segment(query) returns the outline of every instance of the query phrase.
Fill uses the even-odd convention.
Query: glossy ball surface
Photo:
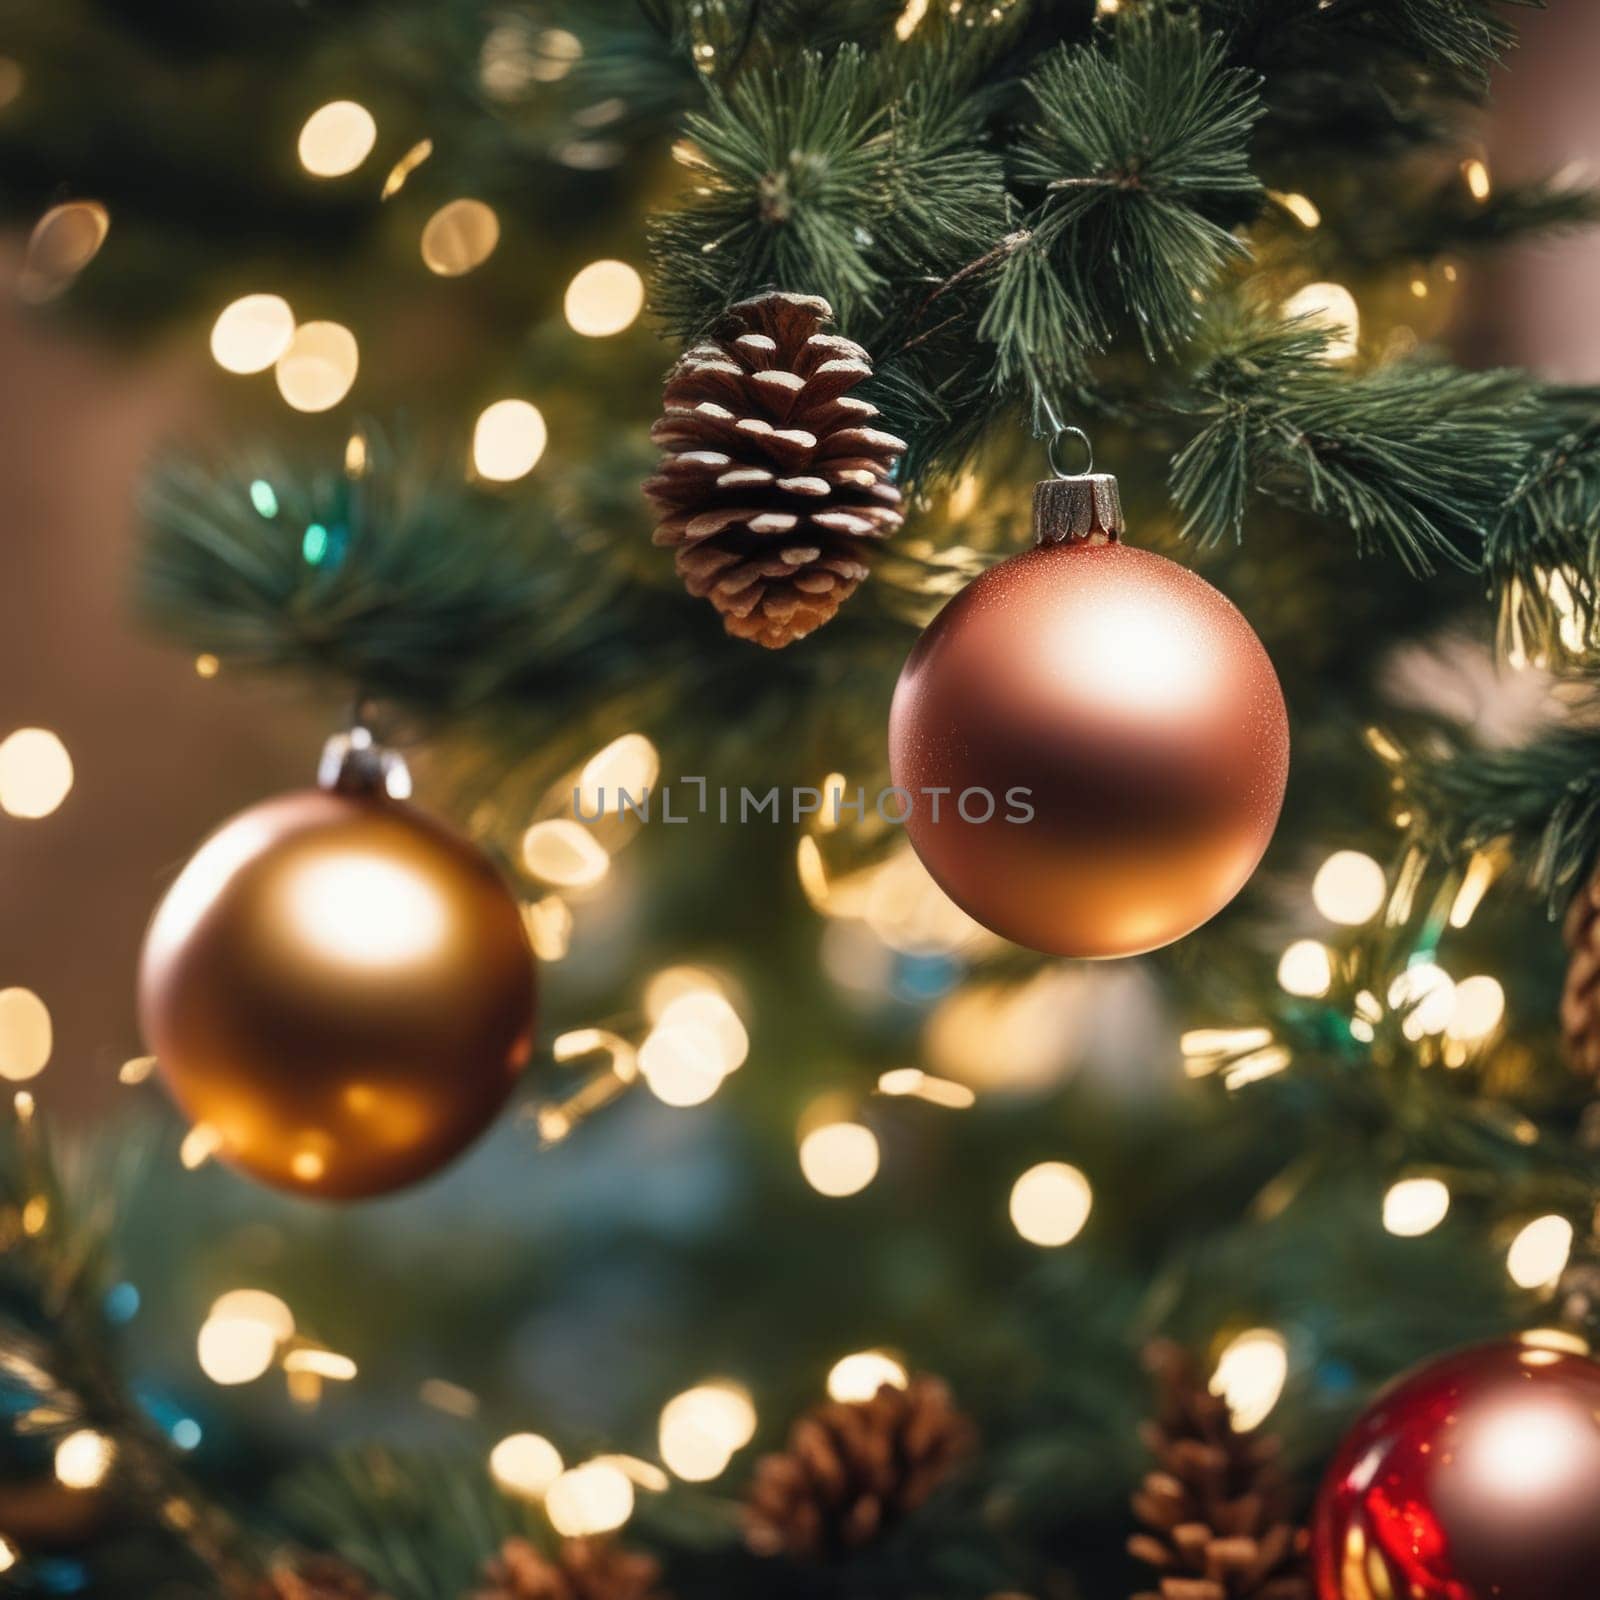
[[[1249,879],[1273,834],[1287,780],[1289,739],[1285,702],[1267,651],[1237,609],[1204,579],[1155,553],[1117,542],[1045,544],[992,568],[951,601],[924,633],[902,670],[889,721],[892,781],[912,797],[907,829],[918,855],[945,892],[982,925],[1019,944],[1055,955],[1104,958],[1137,954],[1179,939],[1219,911]]]
[[[485,1130],[502,1108],[531,1051],[535,1014],[534,962],[517,904],[488,858],[424,813],[382,797],[310,789],[269,800],[235,816],[201,846],[160,903],[146,936],[139,978],[140,1023],[165,1081],[187,1116],[210,1131],[220,1158],[279,1188],[323,1198],[358,1198],[396,1190],[437,1172]]]
[[[1600,1365],[1583,1355],[1540,1343],[1511,1340],[1468,1349],[1422,1367],[1386,1390],[1344,1439],[1318,1497],[1311,1533],[1318,1600],[1592,1600],[1600,1590]]]

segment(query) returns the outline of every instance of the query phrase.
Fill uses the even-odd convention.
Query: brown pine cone
[[[1157,1570],[1159,1588],[1137,1595],[1134,1600],[1311,1600],[1312,1588],[1305,1561],[1306,1535],[1289,1519],[1286,1486],[1277,1462],[1280,1447],[1275,1436],[1237,1432],[1224,1399],[1209,1392],[1186,1353],[1168,1342],[1152,1345],[1145,1358],[1161,1389],[1158,1416],[1142,1432],[1158,1464],[1133,1498],[1133,1509],[1148,1530],[1129,1539],[1129,1553]]]
[[[777,649],[828,622],[867,575],[869,552],[902,524],[901,493],[891,480],[894,463],[907,446],[895,436],[870,425],[877,408],[846,393],[872,374],[869,355],[858,344],[819,330],[833,318],[830,305],[819,297],[772,291],[732,306],[714,337],[691,346],[668,375],[664,413],[651,432],[666,454],[644,490],[662,516],[653,535],[656,545],[676,548],[676,568],[692,596],[711,599],[729,633]]]
[[[1573,1069],[1590,1078],[1600,1078],[1600,872],[1574,895],[1564,923],[1564,935],[1570,954],[1559,1011],[1559,1018],[1566,1055]]]
[[[564,1541],[553,1558],[525,1539],[513,1538],[485,1565],[484,1584],[472,1600],[668,1600],[664,1592],[657,1587],[660,1574],[659,1562],[647,1555],[622,1549],[607,1539],[577,1538]]]
[[[261,1590],[261,1600],[385,1600],[357,1569],[333,1556],[307,1556],[275,1565]]]
[[[973,1447],[976,1435],[968,1419],[957,1410],[947,1387],[934,1377],[917,1377],[904,1390],[885,1385],[870,1402],[830,1402],[812,1409],[793,1426],[785,1452],[766,1456],[757,1465],[745,1508],[746,1542],[755,1554],[767,1556],[785,1553],[795,1558],[830,1559],[865,1545],[923,1505]]]

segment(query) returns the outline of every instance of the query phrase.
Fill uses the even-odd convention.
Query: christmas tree
[[[1486,0],[263,0],[244,6],[21,0],[0,58],[0,201],[25,238],[14,286],[33,314],[108,341],[206,341],[231,395],[220,440],[181,441],[147,473],[133,606],[174,646],[172,671],[305,686],[333,718],[322,793],[265,801],[199,851],[162,905],[142,974],[148,1044],[127,1043],[122,1113],[89,1135],[52,1125],[48,1018],[25,990],[0,992],[0,1240],[0,1593],[292,1600],[724,1600],[735,1597],[1576,1600],[1594,1567],[1523,1458],[1546,1461],[1586,1527],[1600,1524],[1600,1445],[1487,1426],[1470,1444],[1506,1470],[1472,1487],[1474,1525],[1525,1516],[1539,1549],[1479,1548],[1437,1484],[1406,1500],[1365,1454],[1311,1517],[1318,1482],[1371,1395],[1409,1367],[1493,1339],[1489,1362],[1442,1367],[1461,1415],[1502,1356],[1572,1405],[1589,1393],[1597,1272],[1592,1079],[1600,1063],[1600,725],[1590,713],[1600,587],[1600,396],[1446,354],[1454,311],[1485,252],[1596,217],[1596,195],[1567,181],[1500,182],[1479,144],[1482,110],[1516,62],[1516,8]],[[1060,476],[1062,572],[1130,546],[1197,573],[1243,614],[1288,710],[1289,786],[1259,728],[1215,749],[1188,790],[1156,785],[1123,741],[1068,837],[980,860],[974,879],[1046,932],[1019,944],[893,806],[889,710],[907,654],[1029,545],[1035,484]],[[1065,639],[1132,703],[1195,729],[1240,723],[1238,703],[1132,622]],[[65,781],[47,734],[0,744],[0,805],[42,829]],[[1163,851],[1249,792],[1242,860],[1193,890]],[[225,887],[316,829],[352,829],[299,933],[305,862]],[[1511,682],[1532,706],[1509,734],[1460,707]],[[433,932],[394,864],[403,859],[449,912]],[[1063,933],[1072,886],[1099,872],[1097,910]],[[1025,636],[986,692],[1019,696]],[[352,1039],[395,1081],[350,1078]],[[1079,468],[1081,435],[1121,493]]]

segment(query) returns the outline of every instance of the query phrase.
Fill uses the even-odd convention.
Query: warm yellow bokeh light
[[[474,469],[481,478],[496,482],[510,482],[525,476],[538,463],[546,448],[548,433],[544,419],[537,407],[521,399],[506,399],[491,404],[479,415],[474,429],[472,451]]]
[[[634,1506],[634,1487],[628,1476],[612,1462],[596,1460],[563,1472],[549,1485],[545,1497],[545,1511],[556,1533],[568,1538],[589,1537],[613,1531],[624,1525],[632,1514]]]
[[[568,323],[577,333],[590,337],[606,337],[623,331],[637,319],[644,305],[645,287],[640,274],[630,265],[619,260],[600,260],[592,263],[580,270],[571,281],[565,294],[564,309]]]
[[[1423,961],[1409,967],[1395,978],[1388,991],[1388,1000],[1391,1007],[1403,1013],[1402,1030],[1408,1038],[1415,1039],[1444,1032],[1452,1018],[1455,1006],[1456,986],[1448,974],[1434,962]]]
[[[1312,885],[1312,900],[1318,911],[1329,920],[1343,925],[1358,926],[1367,922],[1382,908],[1387,891],[1385,875],[1380,864],[1366,853],[1343,849],[1331,855],[1318,870]]]
[[[354,334],[343,325],[325,320],[300,324],[275,366],[276,380],[281,395],[292,408],[305,413],[325,412],[347,396],[359,369],[359,348]]]
[[[439,276],[450,277],[462,276],[482,264],[493,252],[499,242],[500,226],[496,213],[484,202],[470,198],[461,198],[448,203],[435,212],[425,225],[421,239],[421,254],[428,269]]]
[[[1359,349],[1360,317],[1358,306],[1351,292],[1341,284],[1330,282],[1315,282],[1302,288],[1288,299],[1282,310],[1288,319],[1304,318],[1329,332],[1330,336],[1323,348],[1323,359],[1332,362],[1345,361],[1356,355]]]
[[[254,374],[270,368],[287,349],[295,330],[293,312],[287,301],[275,294],[259,293],[245,296],[232,302],[218,316],[211,331],[210,347],[213,358],[220,367],[235,374]]]
[[[376,123],[369,111],[358,103],[346,100],[327,103],[312,113],[303,126],[298,141],[298,153],[302,166],[313,176],[329,178],[343,176],[357,169],[372,151],[377,137]]]
[[[1473,198],[1480,202],[1487,201],[1492,191],[1492,185],[1489,170],[1485,162],[1479,158],[1468,158],[1462,162],[1461,169],[1469,191]]]
[[[1530,1290],[1555,1286],[1565,1270],[1574,1238],[1574,1228],[1566,1218],[1552,1214],[1535,1219],[1520,1230],[1509,1248],[1507,1259],[1508,1274],[1519,1287]]]
[[[1419,1237],[1433,1230],[1443,1221],[1449,1210],[1451,1198],[1448,1187],[1437,1178],[1422,1177],[1401,1180],[1392,1185],[1386,1193],[1383,1202],[1383,1225],[1389,1233],[1398,1237]]]
[[[610,856],[589,830],[571,819],[556,818],[533,824],[523,835],[521,850],[524,865],[531,874],[556,887],[583,888],[597,884],[608,874]]]
[[[1210,1392],[1223,1398],[1228,1405],[1234,1426],[1241,1431],[1249,1431],[1264,1421],[1280,1398],[1288,1373],[1287,1345],[1281,1335],[1272,1330],[1257,1328],[1240,1334],[1223,1350],[1209,1385]]]
[[[841,1358],[829,1372],[826,1387],[831,1398],[842,1403],[858,1403],[873,1399],[883,1386],[905,1389],[909,1382],[907,1370],[902,1363],[885,1352],[875,1350],[854,1353]]]
[[[489,1463],[494,1480],[508,1492],[530,1499],[541,1499],[564,1470],[564,1464],[558,1450],[548,1439],[532,1433],[519,1433],[501,1440],[491,1452]]]
[[[880,1155],[878,1140],[870,1129],[859,1123],[835,1122],[816,1127],[805,1134],[799,1145],[799,1162],[806,1180],[818,1193],[831,1198],[843,1198],[859,1193],[872,1182],[879,1169]]]
[[[725,1382],[700,1385],[673,1398],[662,1410],[659,1427],[659,1447],[662,1460],[677,1477],[687,1482],[707,1482],[721,1475],[735,1453],[754,1437],[757,1418],[749,1393],[741,1386]]]
[[[621,796],[625,791],[631,801],[642,803],[645,794],[654,788],[660,773],[660,756],[652,741],[642,733],[628,733],[610,742],[588,760],[581,770],[573,803],[583,817],[594,818],[599,814],[616,815],[621,804]]]
[[[1283,953],[1278,965],[1277,974],[1279,984],[1289,994],[1306,998],[1320,997],[1327,994],[1332,984],[1332,969],[1330,951],[1318,940],[1304,939],[1292,943]]]
[[[749,1040],[744,1024],[726,997],[718,991],[708,989],[679,996],[664,1008],[657,1025],[660,1030],[694,1030],[710,1041],[719,1072],[725,1076],[743,1065],[748,1056]]]
[[[288,1305],[279,1297],[266,1291],[251,1289],[241,1289],[226,1293],[217,1299],[209,1314],[211,1318],[253,1321],[267,1327],[280,1342],[290,1340],[296,1332],[295,1319]]]
[[[74,784],[74,768],[66,747],[55,733],[43,728],[28,727],[16,730],[0,743],[0,808],[13,817],[31,820],[46,817],[58,808]]]
[[[60,293],[97,255],[110,232],[110,216],[105,206],[96,200],[73,200],[53,206],[40,217],[29,237],[23,268],[16,285],[21,298],[34,303],[46,301]]]
[[[638,1051],[638,1072],[657,1099],[674,1108],[688,1108],[705,1103],[715,1094],[725,1078],[719,1045],[713,1033],[695,1026],[660,1026],[650,1032]]]
[[[0,1535],[0,1575],[12,1570],[16,1565],[18,1557],[16,1548],[4,1537]]]
[[[254,1382],[270,1370],[278,1350],[279,1338],[270,1325],[252,1317],[210,1317],[199,1331],[197,1353],[200,1368],[211,1381],[221,1386],[236,1386]]]
[[[24,1082],[36,1077],[47,1066],[53,1047],[53,1027],[49,1010],[42,1000],[30,990],[22,987],[0,989],[0,1077],[11,1082]]]
[[[1063,1162],[1045,1162],[1032,1167],[1018,1178],[1011,1192],[1009,1208],[1012,1222],[1024,1240],[1043,1247],[1059,1247],[1069,1242],[1081,1232],[1093,1207],[1090,1183],[1079,1169]]]
[[[1445,1030],[1447,1037],[1467,1043],[1477,1042],[1490,1036],[1499,1025],[1505,1013],[1505,994],[1502,985],[1492,976],[1480,974],[1463,979],[1455,988],[1452,1012]]]
[[[54,1466],[56,1478],[63,1487],[79,1490],[93,1489],[101,1485],[109,1474],[115,1458],[115,1447],[110,1439],[95,1431],[86,1429],[74,1432],[61,1441],[55,1453]]]

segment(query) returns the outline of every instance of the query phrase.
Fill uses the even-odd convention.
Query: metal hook
[[[1092,444],[1086,432],[1079,427],[1062,424],[1047,394],[1039,393],[1039,399],[1047,418],[1054,431],[1048,443],[1048,457],[1050,465],[1057,478],[1064,479],[1076,476],[1087,476],[1093,472],[1093,453]],[[1058,450],[1062,439],[1067,436],[1075,437],[1083,446],[1086,459],[1079,473],[1070,473],[1063,469],[1058,459]]]

